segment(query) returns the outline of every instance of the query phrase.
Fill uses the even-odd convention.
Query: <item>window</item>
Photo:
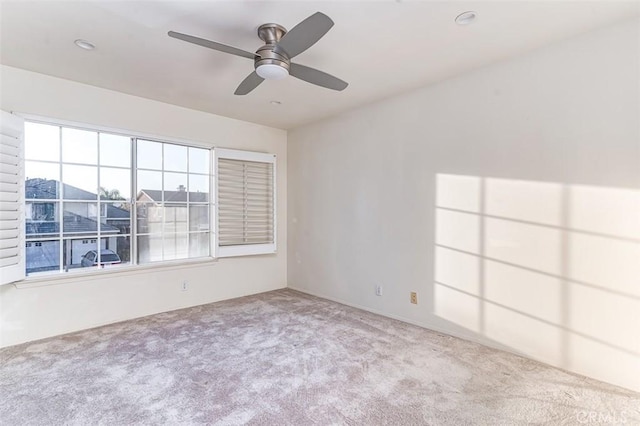
[[[116,268],[121,266],[190,259],[274,253],[276,249],[275,204],[275,156],[270,154],[206,148],[124,134],[118,131],[105,131],[73,125],[62,125],[40,120],[23,120],[7,114],[19,123],[14,129],[5,130],[6,119],[3,112],[3,132],[0,155],[3,168],[0,174],[0,266],[2,278],[0,284],[17,281],[30,274],[79,271],[89,268]],[[213,169],[219,171],[219,179],[213,180]]]
[[[210,216],[213,200],[210,194],[210,150],[146,140],[137,140],[137,156],[138,160],[136,205],[138,230],[137,237],[138,263],[210,256]]]
[[[87,252],[99,248],[110,249],[119,254],[123,264],[130,264],[131,216],[131,137],[94,131],[33,122],[27,122],[25,128],[25,181],[26,241],[36,243],[26,249],[26,274],[51,271],[66,271],[85,267],[81,259]],[[106,216],[98,215],[103,211],[107,212]]]
[[[138,138],[126,135],[28,121],[25,126],[25,186],[26,274],[56,271],[61,272],[90,267],[106,268],[170,260],[211,257],[211,232],[209,224],[212,210],[210,159],[212,150],[202,148]]]
[[[275,156],[271,154],[218,149],[216,155],[218,214],[217,254],[219,257],[274,253],[276,249],[275,230]]]

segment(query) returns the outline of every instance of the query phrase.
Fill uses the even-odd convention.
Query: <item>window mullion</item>
[[[186,257],[189,258],[190,241],[191,237],[190,230],[190,217],[189,213],[190,207],[189,209],[190,203],[190,188],[191,184],[189,176],[190,168],[190,154],[188,146],[187,149],[187,176],[186,174],[187,182],[186,189],[187,193],[186,194],[186,216],[185,214],[186,220],[186,231],[187,235],[186,246]]]
[[[59,137],[59,159],[58,157],[59,175],[57,197],[58,202],[60,207],[59,226],[59,271],[64,272],[67,270],[64,261],[64,254],[66,247],[66,243],[63,238],[64,232],[64,202],[63,200],[64,196],[63,191],[64,187],[63,178],[62,149],[62,127],[58,125]]]
[[[161,160],[161,202],[162,210],[161,208],[162,215],[161,226],[160,230],[161,250],[161,260],[165,261],[165,237],[166,219],[167,207],[165,201],[165,176],[164,159],[165,145],[162,143]]]
[[[101,258],[101,209],[102,203],[101,196],[100,192],[101,192],[100,170],[101,166],[100,155],[100,147],[101,133],[96,131],[97,135],[97,141],[98,145],[97,154],[97,165],[96,169],[97,175],[97,206],[96,219],[97,243],[96,247],[97,257],[97,261],[98,267],[102,267]]]
[[[137,214],[137,138],[131,138],[131,184],[130,217],[130,261],[132,265],[138,265],[138,258],[137,254],[138,248]]]

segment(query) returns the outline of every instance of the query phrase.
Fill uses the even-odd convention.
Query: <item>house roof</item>
[[[106,216],[107,220],[118,219],[123,219],[130,220],[130,211],[117,207],[112,204],[105,204],[107,208]]]
[[[58,198],[60,186],[59,181],[39,178],[25,180],[25,195],[26,199],[47,200]],[[64,234],[98,234],[98,221],[69,211],[63,211],[63,224]],[[46,234],[60,234],[60,221],[26,221],[26,234],[30,237]],[[98,195],[67,184],[62,184],[64,197],[73,200],[97,201]],[[110,203],[107,205],[106,220],[130,221],[130,212]],[[114,226],[102,223],[100,233],[110,235],[120,233],[120,229]]]
[[[47,199],[58,198],[60,187],[60,182],[56,180],[52,180],[39,178],[34,178],[25,180],[25,197],[28,199]],[[67,184],[62,184],[63,196],[65,199],[80,200],[97,200],[97,194],[89,192]]]
[[[183,203],[187,202],[187,193],[188,195],[188,201],[193,202],[208,202],[208,193],[200,192],[174,191],[168,191],[154,190],[142,189],[138,195],[138,201],[145,194],[151,201],[158,202],[163,202],[163,191],[164,193],[164,202],[179,202]]]
[[[58,198],[59,184],[58,180],[52,180],[37,178],[32,179],[27,179],[25,182],[25,198],[30,199],[47,199]]]
[[[98,230],[98,222],[92,219],[70,212],[64,212],[63,217],[64,234],[67,236],[74,234],[97,234]],[[38,235],[49,234],[59,234],[60,230],[60,223],[57,221],[26,221],[26,233],[28,237],[32,238]],[[100,233],[110,235],[119,233],[121,231],[116,227],[102,223],[100,229]]]
[[[25,198],[30,199],[53,199],[58,198],[60,187],[60,182],[52,179],[33,178],[25,180]],[[62,195],[64,199],[93,201],[98,199],[98,195],[94,193],[63,183],[62,186],[63,191]],[[107,199],[102,196],[99,198],[106,201]],[[112,201],[125,201],[125,199],[120,199]]]

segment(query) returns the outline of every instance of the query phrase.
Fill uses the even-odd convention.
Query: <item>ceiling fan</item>
[[[323,87],[339,91],[343,90],[348,86],[346,82],[322,71],[292,62],[291,59],[308,49],[327,33],[334,23],[329,17],[320,12],[316,12],[288,31],[283,26],[272,23],[263,24],[258,29],[258,37],[266,43],[254,53],[212,41],[172,31],[167,32],[169,36],[178,39],[216,50],[254,60],[254,71],[243,80],[235,91],[235,95],[246,95],[267,79],[281,79],[289,75],[310,83]]]

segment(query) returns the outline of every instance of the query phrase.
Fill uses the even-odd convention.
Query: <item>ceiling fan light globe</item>
[[[286,78],[289,74],[287,69],[279,65],[271,64],[261,64],[256,69],[256,73],[261,77],[265,79],[272,80],[280,80]]]

